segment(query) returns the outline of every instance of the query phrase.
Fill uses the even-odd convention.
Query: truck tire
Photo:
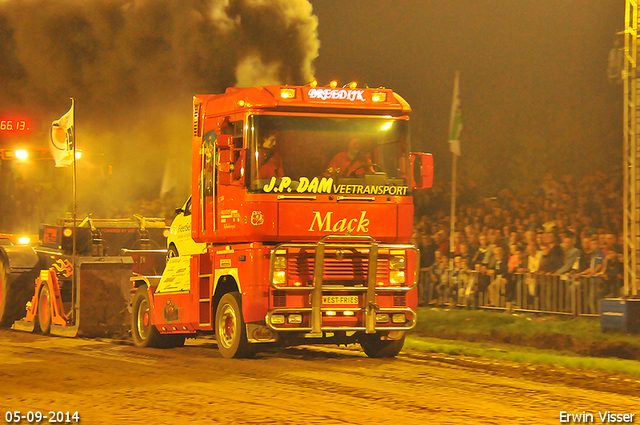
[[[171,244],[167,250],[166,259],[167,262],[172,258],[178,257],[179,255],[177,248],[176,249],[175,245]]]
[[[41,333],[47,335],[50,333],[52,320],[52,313],[51,299],[50,292],[47,285],[43,285],[40,292],[38,299],[37,322],[38,328]]]
[[[9,268],[0,254],[0,327],[9,327],[17,320],[24,318],[26,314],[26,303],[31,300],[33,295],[35,278],[29,283],[29,278],[33,273],[26,272],[14,279],[10,280]]]
[[[231,292],[222,296],[216,310],[215,321],[215,332],[218,348],[222,356],[226,358],[250,358],[254,356],[256,352],[255,347],[247,341],[245,324],[243,319],[239,292]]]
[[[404,333],[401,338],[397,340],[382,340],[380,333],[374,334],[364,334],[359,338],[359,342],[366,355],[371,358],[389,358],[396,357],[403,347],[405,339]]]
[[[186,339],[185,335],[178,334],[162,335],[151,322],[150,302],[146,284],[138,288],[133,300],[132,315],[131,333],[134,344],[139,347],[170,348],[178,347],[184,345]]]
[[[158,348],[163,347],[162,340],[162,336],[151,321],[150,301],[146,285],[142,285],[137,290],[134,296],[133,303],[131,333],[134,345],[141,347],[154,347]]]

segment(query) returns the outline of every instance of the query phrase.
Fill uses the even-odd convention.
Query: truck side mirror
[[[410,155],[410,159],[412,172],[412,189],[423,189],[432,187],[433,181],[433,156],[429,153],[416,153],[412,152]]]

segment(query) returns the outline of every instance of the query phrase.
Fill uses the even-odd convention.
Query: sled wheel
[[[142,285],[137,290],[134,296],[133,304],[131,333],[134,344],[139,347],[162,347],[162,336],[157,329],[152,323],[149,297],[146,285]]]
[[[216,325],[215,330],[218,348],[222,356],[226,358],[246,358],[255,356],[255,349],[247,340],[244,321],[242,315],[242,311],[240,307],[240,294],[236,292],[226,294],[221,298],[216,311],[215,321]]]
[[[52,316],[51,311],[52,313],[51,299],[50,292],[48,287],[45,283],[41,289],[38,301],[37,320],[41,333],[46,335],[50,333],[51,329]]]
[[[359,342],[362,348],[369,358],[391,358],[398,355],[404,345],[405,335],[403,334],[401,338],[396,340],[382,340],[380,334],[365,334],[360,337]]]
[[[26,303],[31,300],[34,294],[34,290],[35,272],[24,273],[10,281],[9,267],[3,260],[0,254],[0,327],[10,327],[15,321],[23,318],[26,313]]]

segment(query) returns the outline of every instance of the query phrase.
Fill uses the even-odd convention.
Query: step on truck
[[[314,83],[306,86],[269,86],[227,89],[224,94],[193,96],[193,115],[191,199],[179,211],[182,220],[173,236],[190,232],[190,247],[181,247],[180,236],[170,243],[168,265],[161,276],[141,276],[133,279],[132,336],[135,345],[163,347],[182,345],[184,338],[214,333],[220,353],[227,358],[250,357],[267,345],[347,344],[359,343],[369,357],[394,357],[402,348],[406,332],[416,325],[417,288],[419,257],[416,247],[409,244],[413,223],[412,190],[431,187],[433,171],[431,154],[410,152],[408,103],[389,89],[358,88],[354,83],[342,88],[318,86]]]

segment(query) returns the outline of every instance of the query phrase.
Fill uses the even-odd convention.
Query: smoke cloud
[[[317,19],[308,0],[0,0],[0,111],[24,110],[40,122],[41,145],[48,143],[48,125],[68,110],[71,96],[76,99],[76,135],[78,148],[83,149],[83,158],[79,165],[79,213],[111,214],[127,202],[158,197],[161,185],[168,188],[175,179],[180,196],[186,197],[189,187],[190,165],[191,99],[194,94],[223,92],[226,87],[268,84],[304,84],[313,79],[313,61],[318,56]]]

